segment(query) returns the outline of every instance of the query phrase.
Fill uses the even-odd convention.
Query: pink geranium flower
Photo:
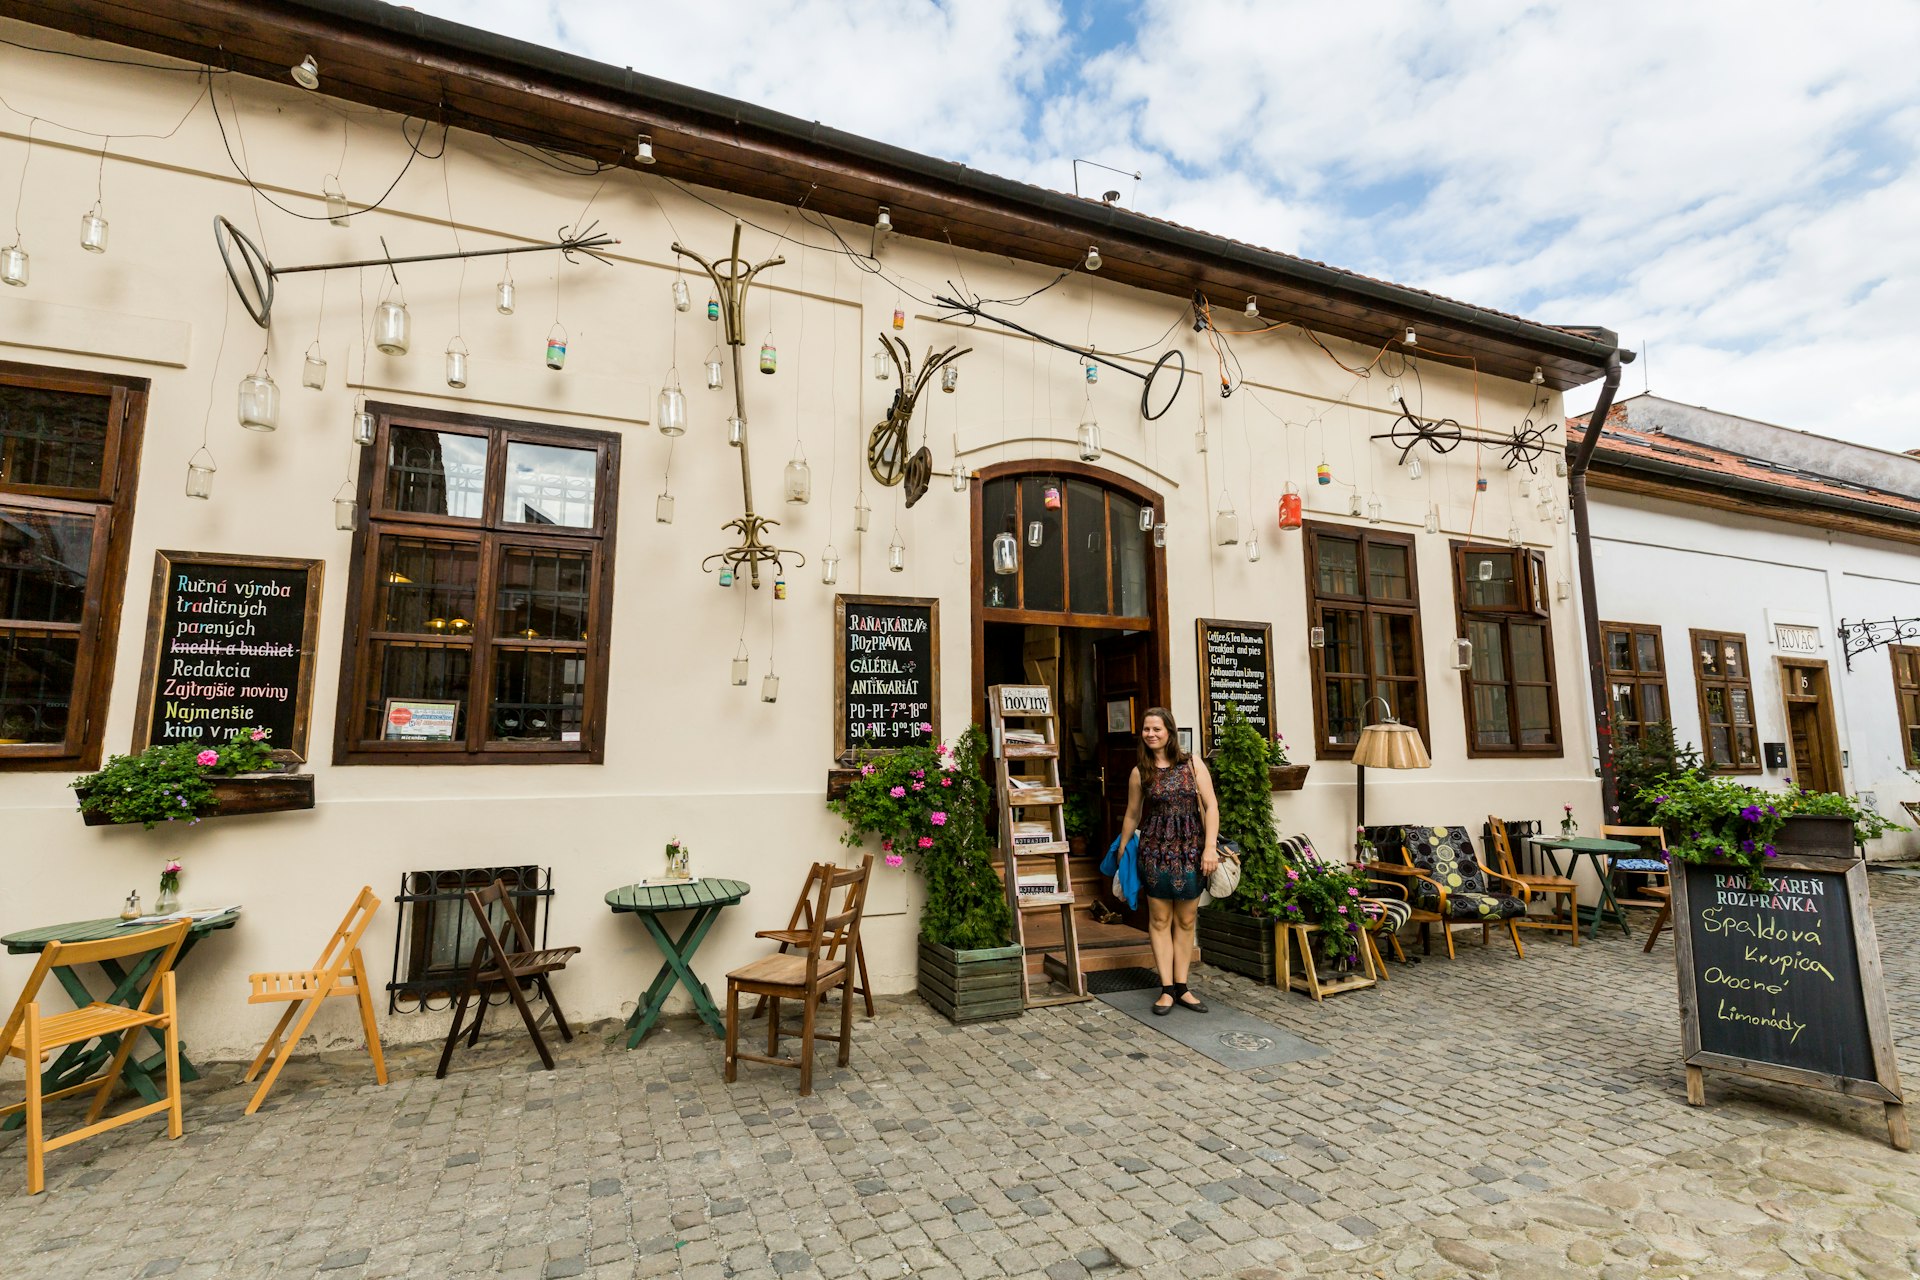
[[[921,791],[925,789],[925,785],[924,781],[914,781],[911,788],[915,791]]]
[[[922,722],[919,727],[921,732],[931,733],[933,728],[930,722]]]
[[[903,865],[905,859],[902,855],[891,853],[887,853],[884,859],[886,866],[897,868]]]
[[[951,787],[952,783],[951,779],[943,777],[940,781],[943,787]]]
[[[203,767],[210,767],[218,763],[218,753],[212,749],[203,749],[196,756],[196,762]]]
[[[861,774],[863,777],[871,775],[874,771],[874,766],[870,764],[864,764],[861,768]]]
[[[933,847],[933,839],[929,836],[921,836],[918,840],[918,847],[922,849],[927,849]]]
[[[883,851],[891,851],[893,847],[893,841],[890,839],[883,839],[882,844]]]
[[[947,814],[943,811],[935,811],[930,814],[930,819],[933,825],[940,826],[944,826],[947,821]]]
[[[890,788],[889,795],[895,798],[900,798],[905,796],[906,790],[904,786],[897,785]]]
[[[267,735],[265,731],[261,729],[254,729],[251,733],[251,739],[256,742],[264,740]]]

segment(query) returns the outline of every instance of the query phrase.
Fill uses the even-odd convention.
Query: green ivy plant
[[[1236,706],[1229,704],[1225,717],[1214,737],[1214,753],[1208,762],[1219,812],[1218,835],[1237,844],[1242,856],[1242,877],[1236,894],[1227,902],[1232,908],[1262,915],[1261,904],[1275,899],[1283,887],[1286,865],[1282,862],[1274,820],[1268,773],[1268,743]]]
[[[841,842],[859,848],[870,835],[880,837],[885,865],[900,868],[911,853],[928,888],[921,919],[922,939],[959,950],[1004,946],[1011,932],[1010,909],[995,864],[995,847],[986,827],[991,792],[983,774],[988,742],[978,726],[971,726],[953,746],[914,746],[866,758],[844,798],[830,802],[830,808],[848,824]]]
[[[148,830],[163,822],[197,823],[208,810],[218,807],[210,778],[265,770],[273,764],[264,729],[237,729],[228,742],[213,746],[189,743],[150,746],[139,754],[114,756],[101,771],[74,779],[69,785],[76,791],[80,811],[101,814],[114,823],[139,823]]]

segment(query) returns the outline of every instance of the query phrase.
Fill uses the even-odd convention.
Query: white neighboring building
[[[1913,826],[1901,803],[1920,802],[1920,460],[1648,396],[1628,398],[1612,407],[1591,471],[1593,551],[1614,732],[1618,740],[1663,715],[1719,770],[1778,788],[1789,782],[1857,794],[1885,815]],[[1920,832],[1891,834],[1868,847],[1875,859],[1920,856]]]

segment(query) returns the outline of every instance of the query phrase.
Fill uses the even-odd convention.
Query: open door
[[[1097,851],[1102,856],[1122,827],[1127,806],[1129,777],[1137,761],[1139,719],[1152,703],[1149,633],[1135,632],[1101,639],[1095,645],[1100,722],[1102,729],[1099,752],[1103,826],[1098,836]]]
[[[1781,672],[1794,781],[1810,791],[1840,791],[1844,789],[1825,664],[1782,662]]]

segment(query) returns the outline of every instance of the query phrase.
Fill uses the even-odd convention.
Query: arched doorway
[[[1049,684],[1060,719],[1062,783],[1067,793],[1069,834],[1079,842],[1072,866],[1079,907],[1083,965],[1091,969],[1139,964],[1145,951],[1144,934],[1129,926],[1102,926],[1089,917],[1102,892],[1096,865],[1123,819],[1140,715],[1149,707],[1166,704],[1170,689],[1165,554],[1154,528],[1166,519],[1162,495],[1117,474],[1082,463],[1048,461],[999,464],[982,470],[972,496],[972,717],[985,724],[987,689],[1000,683]],[[1013,556],[996,559],[995,544],[1002,534],[1012,535]]]

